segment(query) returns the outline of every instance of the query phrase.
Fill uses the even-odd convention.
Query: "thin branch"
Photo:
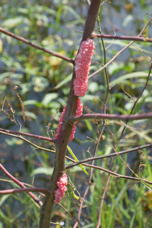
[[[147,113],[141,114],[127,115],[111,114],[102,114],[98,113],[92,114],[86,114],[82,115],[79,117],[74,117],[71,121],[77,122],[78,121],[89,119],[96,120],[101,120],[105,119],[116,120],[136,120],[147,119],[151,119],[152,117],[152,112]]]
[[[18,138],[26,142],[37,149],[42,150],[48,152],[56,153],[55,152],[55,150],[52,150],[38,145],[34,143],[29,140],[28,140],[22,136],[18,136]]]
[[[66,169],[68,169],[78,165],[83,164],[87,162],[89,162],[95,160],[100,160],[105,158],[109,158],[122,155],[133,152],[137,152],[143,149],[149,148],[152,147],[152,144],[148,144],[146,145],[140,146],[133,148],[129,150],[125,150],[120,152],[117,152],[106,155],[99,156],[95,157],[91,157],[87,159],[82,160],[78,162],[75,162],[67,166],[66,165]]]
[[[124,47],[113,56],[106,64],[93,73],[88,77],[90,78],[94,76],[100,72],[102,71],[108,66],[121,54],[126,50],[129,48],[127,47],[129,47],[136,41],[132,41],[130,42]],[[148,27],[152,20],[152,17],[144,26],[140,33],[138,35],[140,38],[141,36],[147,27]]]
[[[80,223],[81,214],[82,214],[83,205],[85,201],[85,200],[90,188],[90,186],[92,175],[90,175],[89,180],[89,182],[86,188],[82,197],[80,201],[80,205],[78,213],[78,214],[77,218],[78,216],[77,220],[74,225],[73,228],[77,228],[79,223]]]
[[[14,136],[12,135],[21,135],[31,137],[36,138],[40,140],[44,140],[48,141],[52,143],[54,142],[54,138],[53,140],[52,138],[43,136],[37,135],[30,133],[20,132],[18,131],[8,130],[0,128],[0,134],[10,135]]]
[[[85,164],[86,167],[88,167],[100,170],[110,174],[113,176],[120,178],[134,180],[132,181],[144,182],[148,184],[152,184],[152,182],[142,178],[134,177],[130,176],[122,175],[113,171],[109,170],[99,166],[89,164]]]
[[[107,105],[109,97],[110,88],[109,84],[110,80],[109,75],[107,69],[108,68],[105,68],[103,74],[104,74],[105,88],[105,92],[103,100],[103,113],[107,113]],[[101,39],[99,43],[100,47],[101,51],[100,49],[101,55],[103,55],[103,67],[107,62],[107,56],[105,44],[103,39]],[[101,34],[102,29],[101,31],[101,24],[100,17],[99,15],[97,21],[98,25],[98,29]],[[105,123],[105,121],[103,121],[103,126]]]
[[[146,81],[143,87],[141,92],[137,98],[136,99],[131,109],[130,114],[131,115],[133,113],[136,106],[143,94],[147,87],[150,80],[152,68],[152,60],[149,68],[149,71],[147,76]],[[122,130],[121,137],[122,137],[125,131],[126,127],[124,125],[124,128]],[[129,120],[130,119],[127,119],[126,124],[128,124]]]
[[[101,221],[102,214],[102,211],[106,195],[107,191],[108,192],[110,181],[111,175],[109,174],[107,178],[103,193],[101,197],[99,209],[98,214],[98,219],[97,223],[96,228],[100,228],[101,227],[101,223],[102,219]]]
[[[83,203],[84,205],[85,200],[90,188],[90,186],[92,182],[92,180],[94,169],[91,169],[89,175],[88,183],[86,187],[83,195],[81,199],[79,208],[78,213],[77,219],[73,227],[73,228],[77,228],[80,222],[82,212],[83,208]],[[103,128],[99,133],[97,140],[94,146],[93,152],[94,158],[97,152],[100,141],[103,133]],[[92,165],[94,165],[94,160],[92,160]]]
[[[90,78],[94,76],[108,67],[116,58],[130,47],[134,42],[135,41],[132,41],[130,42],[124,47],[113,56],[106,64],[93,73],[88,77]]]
[[[57,52],[52,51],[42,47],[28,40],[21,36],[15,35],[14,33],[10,32],[5,29],[1,27],[0,28],[0,32],[5,34],[6,35],[11,37],[24,43],[32,47],[40,50],[44,52],[52,55],[56,57],[64,60],[71,63],[74,63],[74,60],[70,58],[69,58],[57,53]]]
[[[0,170],[2,170],[9,179],[10,179],[15,183],[22,188],[25,188],[25,184],[21,182],[17,179],[5,169],[3,165],[0,163]],[[33,194],[34,193],[29,192],[28,193],[33,200],[40,206],[41,204],[40,200]]]
[[[16,135],[9,133],[2,133],[5,134],[8,136],[14,137],[20,139],[29,144],[37,149],[42,150],[48,152],[56,153],[55,152],[55,150],[52,150],[38,145],[32,142],[26,138],[20,135]]]
[[[152,42],[152,38],[145,37],[141,36],[139,38],[139,34],[138,36],[122,36],[107,34],[97,34],[93,33],[91,37],[94,38],[110,39],[121,40],[131,41],[144,42]]]
[[[0,194],[6,195],[7,194],[11,194],[25,192],[40,192],[46,194],[48,194],[48,190],[43,188],[24,188],[22,189],[14,189],[0,190]]]
[[[32,142],[24,137],[20,135],[16,135],[9,133],[1,133],[3,134],[7,134],[5,135],[15,137],[19,139],[20,139],[29,144],[37,149],[42,150],[47,152],[51,152],[54,153],[57,151],[49,149],[38,145]],[[75,162],[75,160],[74,160],[68,156],[65,156],[65,158],[71,161]]]

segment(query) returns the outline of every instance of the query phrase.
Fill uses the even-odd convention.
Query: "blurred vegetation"
[[[66,104],[72,71],[72,65],[66,62],[42,52],[0,33],[0,127],[7,129],[29,132],[37,134],[53,136],[62,108]],[[40,45],[74,59],[81,38],[89,1],[51,0],[26,0],[18,1],[0,0],[0,22],[1,26],[12,32]],[[89,89],[87,95],[82,99],[85,106],[84,112],[101,112],[125,114],[149,112],[152,108],[152,82],[151,78],[144,90],[150,64],[152,51],[151,44],[145,43],[135,43],[131,46],[104,70],[100,72],[89,80]],[[85,158],[94,155],[108,154],[114,151],[119,151],[152,142],[151,119],[125,122],[119,121],[84,121],[79,123],[75,140],[69,146],[78,159]],[[152,227],[152,193],[150,185],[116,178],[111,176],[106,190],[106,194],[101,213],[101,228],[131,228],[135,227],[142,228]],[[0,134],[0,160],[8,170],[22,181],[42,187],[47,185],[53,166],[53,154],[37,149],[20,139],[6,136]],[[137,35],[150,18],[152,5],[150,0],[130,1],[106,1],[102,4],[95,32],[123,35]],[[39,209],[25,193],[0,196],[0,228],[38,227]],[[62,203],[63,207],[57,205],[54,210],[53,222],[58,223],[58,225],[52,223],[51,227],[71,227],[76,220],[80,201],[80,195],[82,196],[88,183],[89,176],[78,166],[68,171],[70,182],[68,193]],[[96,162],[97,165],[113,170],[121,174],[135,175],[152,181],[151,150],[146,149],[129,156],[125,156]],[[103,194],[109,175],[98,170],[94,170],[90,191],[85,202],[79,227],[87,228],[96,227]],[[123,47],[129,42],[123,41],[103,40],[95,39],[96,51],[91,68],[91,73],[95,72],[107,62]],[[14,183],[9,182],[1,172],[1,189],[16,187]],[[144,32],[144,36],[152,37],[152,25],[150,24]],[[31,141],[47,148],[52,147],[47,143],[33,140]],[[97,147],[97,140],[102,132],[103,138]]]

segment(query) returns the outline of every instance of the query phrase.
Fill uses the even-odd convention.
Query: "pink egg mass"
[[[84,41],[83,40],[80,46],[80,47],[77,57],[76,55],[75,64],[75,76],[73,84],[74,86],[74,95],[77,96],[84,96],[86,93],[88,89],[88,76],[90,68],[92,57],[93,56],[95,47],[94,42],[92,39],[88,39]]]

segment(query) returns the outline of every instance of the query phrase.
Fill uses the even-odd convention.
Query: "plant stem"
[[[78,162],[73,162],[73,163],[68,165],[67,167],[66,165],[66,169],[69,169],[75,167],[73,166],[77,166],[81,164],[85,165],[86,162],[89,162],[95,160],[101,160],[105,158],[109,158],[122,155],[127,154],[133,152],[138,152],[142,150],[142,149],[151,148],[152,146],[152,144],[147,144],[142,146],[138,146],[136,147],[131,149],[118,152],[107,154],[109,155],[103,155],[95,157],[91,157],[83,160],[81,160]]]
[[[0,190],[0,194],[4,194],[3,195],[7,194],[11,194],[25,192],[39,192],[40,194],[40,192],[45,194],[49,192],[45,189],[43,188],[37,188],[31,187],[33,188],[26,188],[18,189],[14,189]]]
[[[88,119],[97,120],[101,120],[105,119],[112,120],[136,120],[147,119],[151,119],[152,117],[152,112],[148,112],[150,113],[138,114],[127,115],[111,114],[102,114],[98,113],[90,114],[85,114],[79,117],[76,117],[71,120],[72,121],[76,122],[79,121]]]
[[[25,189],[25,184],[21,182],[17,179],[11,174],[9,174],[11,173],[7,171],[4,166],[0,163],[0,171],[1,169],[3,173],[4,172],[6,176],[19,186],[23,189],[24,187]],[[39,200],[32,192],[28,192],[28,193],[33,200],[39,205],[41,205],[40,201]]]
[[[107,39],[122,40],[130,41],[145,42],[152,42],[152,38],[147,37],[143,37],[142,35],[142,37],[136,36],[122,36],[107,34],[97,34],[93,33],[92,36],[92,38],[100,38]]]
[[[31,133],[27,133],[18,131],[8,130],[0,128],[0,134],[10,135],[14,136],[17,135],[22,136],[20,135],[24,136],[31,137],[41,140],[45,140],[48,141],[52,143],[54,140],[49,137],[42,136],[40,135],[36,135]]]
[[[92,0],[91,3],[88,13],[88,14],[85,25],[84,29],[83,36],[82,40],[87,40],[85,39],[90,38],[95,26],[96,21],[98,12],[100,6],[101,0]]]
[[[73,63],[73,59],[66,57],[60,54],[55,52],[42,47],[28,40],[21,36],[19,36],[13,33],[8,31],[5,29],[1,27],[0,28],[0,32],[5,34],[6,35],[18,40],[36,49],[38,49],[44,52],[52,55],[58,58],[60,58],[68,62]]]
[[[56,184],[59,177],[63,174],[64,170],[65,159],[67,147],[74,123],[71,123],[71,119],[75,114],[77,106],[77,101],[78,97],[75,96],[73,90],[73,81],[75,76],[74,69],[73,70],[73,77],[71,82],[70,93],[68,99],[62,127],[62,134],[59,139],[55,141],[56,149],[56,157],[54,170],[50,181],[51,183],[49,187],[49,193],[46,197],[43,204],[41,212],[41,215],[39,228],[49,228],[50,226],[51,214],[54,202],[54,193],[56,189]],[[93,32],[94,27],[101,0],[92,0],[90,6],[88,13],[87,19],[85,25],[83,36],[82,40],[86,40],[86,39],[91,37],[91,33]]]

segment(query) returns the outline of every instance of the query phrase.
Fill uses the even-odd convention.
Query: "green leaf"
[[[76,162],[79,162],[78,158],[76,156],[73,152],[71,148],[68,146],[67,147],[68,151],[72,157]],[[88,175],[88,173],[86,169],[85,169],[83,165],[80,164],[79,166],[84,173]]]
[[[48,80],[46,78],[42,77],[36,77],[38,78],[34,78],[33,82],[34,86],[34,91],[38,92],[42,92],[49,84]]]
[[[50,175],[51,177],[53,169],[54,168],[43,167],[41,167],[36,169],[32,172],[31,176],[32,174],[32,176],[40,174]]]
[[[143,48],[141,48],[141,46],[137,44],[134,44],[128,47],[128,48],[133,50],[140,51],[143,55],[143,53],[147,54],[151,56],[151,52],[150,51]],[[116,40],[105,40],[104,42],[108,44],[113,44],[118,45],[123,47],[126,46],[126,41]]]
[[[62,87],[64,85],[68,83],[71,79],[72,75],[71,74],[69,75],[55,86],[54,89],[58,89]]]
[[[90,82],[89,84],[89,88],[88,88],[90,92],[92,92],[93,93],[98,91],[99,89],[99,84],[96,82]]]
[[[126,74],[120,77],[115,79],[109,83],[110,88],[111,88],[118,84],[118,85],[128,79],[137,78],[147,77],[148,75],[148,73],[144,72],[134,72],[132,73]],[[152,77],[152,74],[151,75]]]
[[[71,192],[73,198],[77,200],[79,200],[81,198],[77,195],[76,195],[74,191]]]
[[[71,13],[77,20],[77,23],[83,23],[84,22],[82,18],[81,19],[80,14],[79,14],[74,10],[76,9],[72,9],[74,8],[68,6],[69,5],[64,6],[64,8],[69,12],[67,13]]]
[[[28,19],[23,17],[18,17],[14,18],[10,18],[6,20],[2,23],[3,26],[9,28],[9,29],[17,26],[24,23],[25,25],[25,23],[28,24]]]
[[[24,105],[34,105],[38,102],[35,100],[31,100],[33,99],[24,101]]]
[[[11,196],[9,195],[3,195],[0,199],[0,207],[4,204],[2,203],[6,203],[4,202]]]
[[[114,62],[111,64],[110,65],[108,68],[108,70],[111,75],[116,73],[123,69],[124,67],[124,63],[120,62]]]
[[[32,119],[37,119],[37,116],[32,112],[25,111],[25,113],[24,113],[26,117],[28,117]]]
[[[48,93],[50,94],[46,94],[42,101],[43,105],[48,105],[50,102],[58,97],[58,94],[56,93]]]
[[[83,226],[83,228],[94,228],[96,226],[94,225],[96,224],[93,223]]]
[[[89,120],[85,120],[86,125],[89,131],[90,131],[94,130],[92,128],[91,121]]]

